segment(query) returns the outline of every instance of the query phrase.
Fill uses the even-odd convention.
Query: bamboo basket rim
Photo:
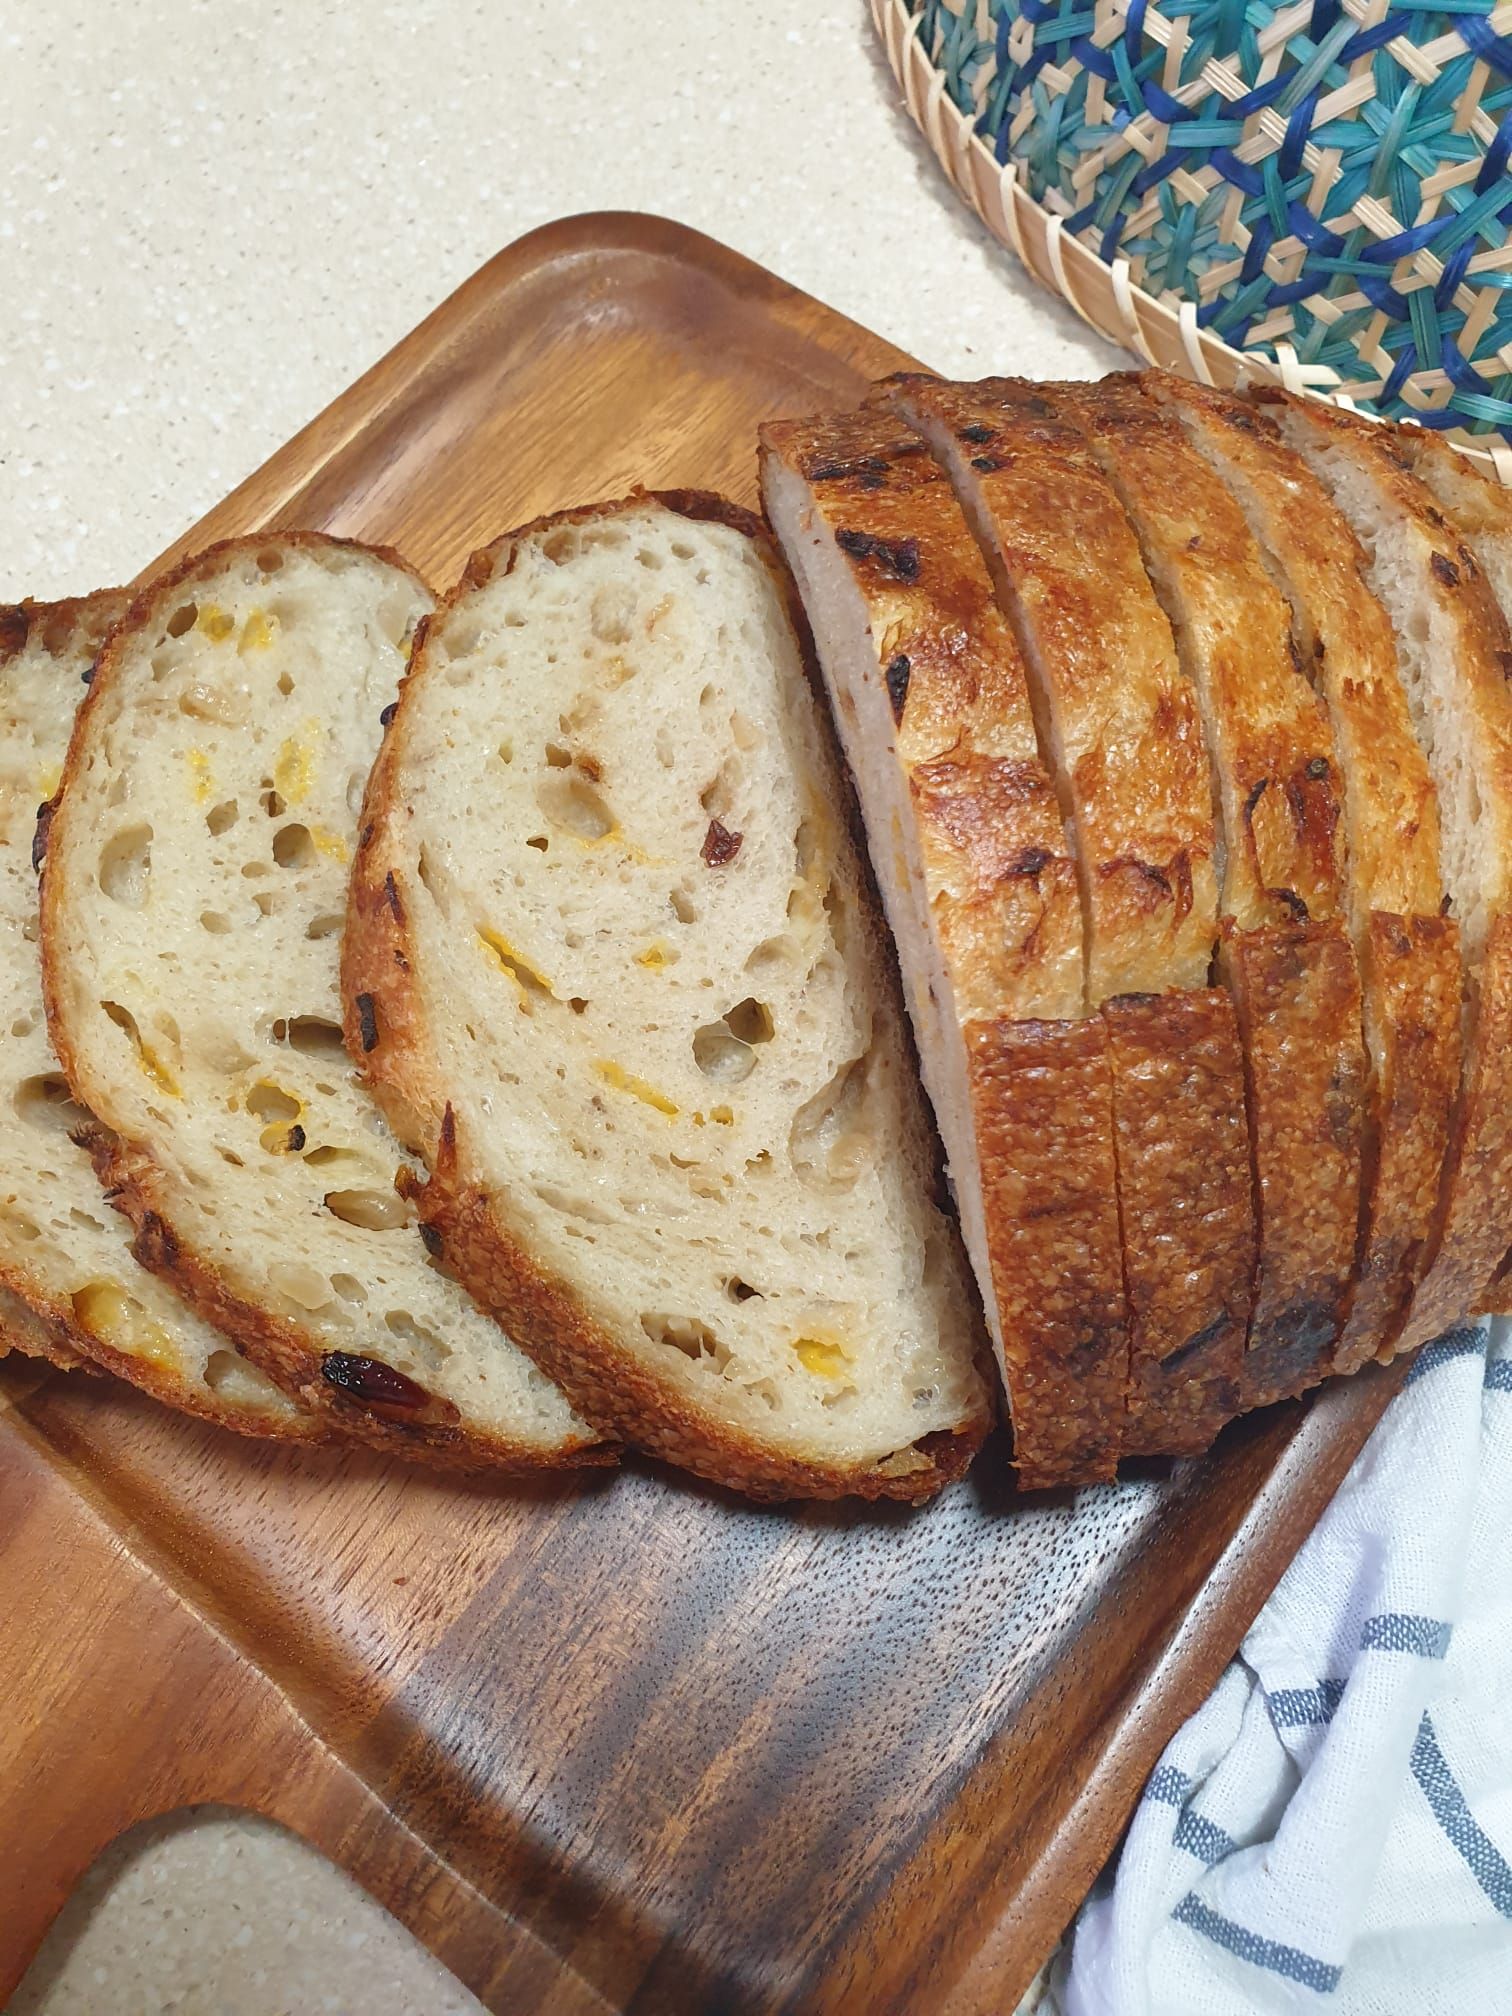
[[[945,73],[932,63],[917,34],[909,0],[869,0],[871,15],[910,115],[954,187],[998,241],[1013,251],[1034,280],[1066,301],[1089,327],[1152,366],[1170,370],[1202,384],[1231,389],[1253,382],[1272,382],[1293,393],[1335,404],[1375,421],[1381,418],[1334,390],[1339,376],[1330,366],[1304,365],[1290,345],[1240,352],[1198,325],[1196,303],[1159,299],[1134,282],[1129,261],[1122,257],[1106,262],[1031,196],[1015,162],[999,163],[966,114],[947,96]],[[1472,444],[1450,432],[1443,436],[1483,472],[1512,487],[1512,446],[1505,442]]]

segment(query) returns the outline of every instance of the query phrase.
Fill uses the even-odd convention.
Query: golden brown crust
[[[1512,1054],[1512,916],[1499,916],[1491,926],[1480,966],[1473,1027],[1441,1190],[1441,1220],[1436,1244],[1399,1336],[1381,1355],[1393,1356],[1431,1340],[1485,1300],[1499,1304],[1506,1291],[1495,1284],[1512,1241],[1512,1106],[1506,1090],[1508,1059]]]
[[[952,473],[968,502],[974,498],[991,533],[989,559],[1000,600],[1012,615],[1030,665],[1042,745],[1053,752],[1060,791],[1074,825],[1088,931],[1088,1001],[1094,1007],[1113,995],[1205,984],[1216,930],[1215,843],[1205,747],[1194,698],[1176,663],[1169,627],[1153,598],[1128,521],[1078,430],[1058,415],[1041,388],[1002,378],[962,387],[911,379],[892,392],[905,416],[952,442]]]
[[[1362,966],[1364,1029],[1372,1079],[1362,1184],[1368,1207],[1362,1221],[1350,1312],[1335,1351],[1332,1371],[1349,1374],[1378,1354],[1398,1330],[1431,1239],[1460,1073],[1461,969],[1457,927],[1446,917],[1401,918],[1378,912],[1369,918]]]
[[[1338,915],[1344,886],[1338,772],[1328,715],[1292,655],[1290,616],[1237,503],[1172,415],[1145,398],[1133,376],[1119,376],[1085,390],[1057,391],[1057,400],[1085,426],[1102,465],[1131,514],[1151,571],[1175,620],[1200,691],[1224,812],[1226,846],[1223,910],[1245,929]]]
[[[1152,372],[1139,381],[1146,395],[1178,411],[1202,447],[1238,478],[1255,533],[1273,560],[1291,598],[1300,645],[1314,684],[1326,699],[1338,756],[1348,836],[1348,877],[1352,904],[1362,924],[1371,911],[1428,918],[1438,912],[1443,891],[1440,871],[1438,805],[1425,754],[1417,741],[1400,677],[1392,624],[1365,580],[1366,558],[1347,519],[1306,463],[1288,447],[1262,411],[1232,395]]]
[[[1092,1481],[1114,1475],[1127,1396],[1130,1339],[1120,1253],[1107,1034],[1099,1017],[1075,1021],[978,1022],[964,1029],[986,1220],[997,1228],[991,1258],[1014,1423],[1016,1468],[1026,1489]]]
[[[1492,914],[1512,906],[1512,632],[1473,553],[1413,467],[1416,430],[1372,423],[1337,407],[1296,399],[1267,386],[1255,393],[1263,408],[1298,417],[1322,440],[1347,444],[1353,459],[1367,463],[1376,483],[1394,510],[1411,523],[1425,553],[1421,591],[1438,602],[1453,624],[1456,702],[1475,729],[1478,817],[1486,832],[1493,871],[1484,888],[1484,903]],[[1471,959],[1479,954],[1479,945],[1466,944]]]
[[[419,1409],[358,1400],[326,1377],[332,1354],[318,1348],[310,1333],[237,1293],[221,1269],[179,1242],[164,1193],[163,1171],[150,1142],[123,1139],[100,1127],[91,1130],[87,1144],[111,1202],[128,1217],[137,1231],[132,1250],[139,1263],[169,1282],[191,1308],[221,1331],[256,1366],[318,1419],[320,1435],[458,1467],[523,1470],[604,1459],[594,1450],[570,1449],[546,1452],[459,1427],[452,1405],[428,1395]],[[136,596],[104,646],[87,696],[77,715],[55,817],[66,817],[68,783],[84,761],[91,717],[115,684],[126,643],[170,600],[215,574],[234,553],[286,546],[309,550],[339,548],[381,558],[421,580],[397,554],[312,532],[281,532],[222,542],[166,571]],[[62,1003],[61,962],[66,956],[66,920],[57,916],[58,896],[44,860],[42,876],[42,967],[49,1033],[71,1091],[82,1093],[80,1066]],[[178,1381],[168,1382],[124,1356],[113,1368],[188,1411],[206,1413],[206,1407]],[[104,1357],[92,1340],[91,1355]]]
[[[1341,923],[1333,922],[1243,932],[1226,923],[1220,965],[1236,1004],[1248,1075],[1250,1134],[1256,1174],[1259,1258],[1256,1293],[1242,1375],[1241,1402],[1247,1410],[1299,1391],[1328,1372],[1352,1276],[1359,1217],[1365,1063],[1361,1035],[1361,997],[1357,963]]]
[[[1249,1138],[1243,1103],[1243,1057],[1233,1005],[1222,989],[1123,998],[1105,1004],[1118,1158],[1118,1195],[1131,1330],[1129,1417],[1122,1444],[1124,1454],[1189,1454],[1202,1452],[1238,1407],[1239,1381],[1254,1284],[1256,1247]]]
[[[412,969],[414,951],[404,877],[388,850],[388,822],[409,816],[396,786],[407,724],[406,695],[425,661],[422,632],[370,778],[350,888],[341,970],[347,1046],[401,1139],[428,1163],[429,1182],[410,1185],[410,1194],[452,1270],[482,1307],[500,1322],[595,1427],[716,1483],[764,1499],[859,1497],[922,1502],[964,1471],[992,1423],[985,1385],[976,1418],[879,1463],[845,1468],[781,1457],[680,1400],[582,1307],[569,1285],[541,1268],[517,1241],[502,1199],[485,1194],[465,1173],[465,1146],[436,1069]],[[648,493],[549,516],[482,549],[437,611],[438,616],[506,565],[529,532],[639,507]],[[665,493],[653,499],[682,515],[726,523],[754,538],[786,599],[794,595],[762,526],[738,507],[702,493]]]
[[[886,410],[771,424],[761,430],[762,452],[800,473],[864,600],[896,727],[898,760],[909,781],[934,923],[950,970],[960,1019],[1077,1016],[1082,1005],[1082,922],[1075,870],[1052,782],[1040,758],[1023,661],[948,479],[914,432]]]
[[[72,1345],[65,1331],[43,1317],[12,1285],[13,1271],[0,1264],[0,1358],[13,1351],[28,1357],[43,1360],[62,1370],[93,1369]]]

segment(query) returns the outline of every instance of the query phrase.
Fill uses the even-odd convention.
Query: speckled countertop
[[[1116,355],[1024,277],[959,204],[901,112],[863,0],[662,0],[654,7],[590,0],[524,7],[501,0],[237,0],[20,0],[0,15],[0,601],[77,592],[133,575],[507,241],[556,216],[599,207],[662,211],[724,240],[945,371],[1085,376],[1109,367]],[[361,2008],[366,2016],[441,2016],[479,2006],[354,1888],[296,1842],[245,1818],[211,1814],[163,1824],[117,1848],[64,1914],[11,2010],[18,2016],[293,2016]]]

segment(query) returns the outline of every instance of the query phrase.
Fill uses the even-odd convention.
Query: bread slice
[[[1233,1409],[1254,1268],[1254,1232],[1240,1047],[1231,1003],[1207,985],[1217,934],[1216,836],[1201,720],[1121,507],[1082,439],[1041,389],[1005,379],[958,387],[917,379],[893,381],[889,397],[950,474],[1021,644],[1044,759],[1057,781],[1078,859],[1088,953],[1084,1007],[1101,1021],[1132,1342],[1129,1416],[1121,1443],[1126,1452],[1202,1448]]]
[[[1347,848],[1346,911],[1362,975],[1365,1037],[1369,1065],[1361,1218],[1350,1309],[1331,1363],[1334,1372],[1354,1372],[1396,1331],[1429,1246],[1460,1067],[1458,930],[1443,909],[1437,794],[1411,722],[1390,620],[1366,583],[1366,559],[1348,522],[1316,477],[1249,401],[1153,372],[1140,382],[1147,395],[1172,408],[1238,502],[1287,601],[1304,668],[1327,707],[1335,746]]]
[[[965,1233],[1012,1407],[1016,1466],[1026,1485],[1074,1482],[1111,1474],[1118,1454],[1127,1362],[1112,1127],[1095,1127],[1073,1091],[1100,1060],[1085,1050],[1082,920],[1076,873],[1052,783],[1039,758],[1022,661],[948,481],[915,435],[892,414],[875,412],[763,429],[762,485],[767,511],[800,588],[871,842],[872,859],[901,956],[904,987]],[[991,1136],[1000,1146],[993,1168],[983,1170],[978,1143]]]
[[[1439,435],[1421,427],[1398,429],[1393,440],[1405,463],[1430,492],[1474,556],[1492,590],[1504,619],[1512,626],[1512,495],[1502,483],[1489,478]],[[1512,1256],[1505,1256],[1488,1292],[1477,1305],[1481,1313],[1512,1313]]]
[[[1235,501],[1176,420],[1143,396],[1134,378],[1119,377],[1059,394],[1063,410],[1075,416],[1132,521],[1155,593],[1171,622],[1182,663],[1201,699],[1224,826],[1221,971],[1235,1000],[1248,1072],[1248,1109],[1258,1213],[1258,1265],[1240,1390],[1245,1407],[1265,1405],[1325,1376],[1343,1323],[1354,1263],[1361,1185],[1364,1067],[1358,970],[1341,917],[1343,881],[1338,772],[1327,713],[1293,657],[1289,613]]]
[[[1512,742],[1512,636],[1475,554],[1412,468],[1412,430],[1380,427],[1338,410],[1266,394],[1263,407],[1326,485],[1366,552],[1368,583],[1392,620],[1409,709],[1439,795],[1442,869],[1451,915],[1458,924],[1464,970],[1465,1060],[1429,1260],[1395,1346],[1409,1350],[1463,1317],[1491,1287],[1512,1239],[1512,1096],[1505,1069],[1512,1038]]]
[[[319,1432],[315,1418],[292,1402],[131,1257],[129,1225],[102,1200],[88,1151],[72,1137],[89,1119],[72,1101],[47,1037],[42,997],[35,852],[36,810],[57,788],[78,703],[107,632],[126,607],[126,595],[108,591],[84,599],[0,610],[0,928],[8,948],[0,969],[0,1021],[4,1086],[0,1102],[0,1275],[8,1330],[22,1348],[66,1364],[96,1362],[169,1402],[242,1432],[307,1440]]]
[[[228,541],[153,582],[110,635],[74,732],[48,835],[42,900],[44,970],[50,1031],[73,1095],[109,1130],[94,1142],[98,1170],[136,1227],[135,1252],[330,1430],[397,1451],[518,1467],[576,1461],[595,1439],[534,1367],[435,1265],[393,1181],[402,1157],[342,1049],[338,973],[347,877],[366,773],[428,593],[398,560],[311,533]]]
[[[968,1462],[989,1419],[979,1320],[953,1227],[933,1202],[937,1150],[914,1079],[888,951],[847,825],[843,787],[792,625],[787,587],[754,519],[714,498],[640,496],[539,522],[483,551],[425,633],[369,788],[344,966],[349,1036],[397,1128],[432,1164],[421,1208],[451,1264],[598,1425],[705,1476],[759,1495],[927,1497]]]

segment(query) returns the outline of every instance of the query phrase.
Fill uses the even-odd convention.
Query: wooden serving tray
[[[248,1445],[101,1381],[7,1364],[0,1392],[0,2001],[83,1868],[125,1825],[193,1801],[224,1801],[275,1816],[342,1863],[496,2010],[725,2016],[774,2011],[1006,2015],[1110,1850],[1160,1746],[1209,1687],[1395,1389],[1388,1374],[1235,1425],[1205,1461],[1076,1495],[1017,1500],[998,1445],[932,1509],[758,1509],[645,1464],[579,1481],[481,1488],[369,1458]],[[605,214],[553,224],[502,253],[173,549],[266,525],[314,526],[400,546],[441,586],[475,545],[536,514],[647,484],[713,486],[753,502],[757,420],[855,399],[866,380],[909,362],[890,346],[711,241],[656,218]]]

